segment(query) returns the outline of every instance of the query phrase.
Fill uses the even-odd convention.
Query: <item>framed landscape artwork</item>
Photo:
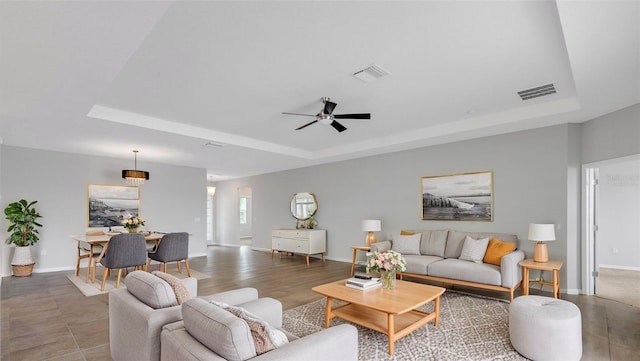
[[[139,187],[135,186],[121,186],[97,185],[89,184],[87,192],[88,216],[88,227],[107,227],[120,226],[124,216],[139,216]]]
[[[421,178],[422,212],[422,220],[443,220],[466,221],[493,221],[493,171],[436,176],[426,176]]]

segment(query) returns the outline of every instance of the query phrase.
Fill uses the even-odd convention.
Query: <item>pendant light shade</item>
[[[137,170],[137,156],[138,150],[133,150],[134,154],[134,170],[122,170],[122,178],[124,178],[128,184],[137,185],[141,185],[145,183],[149,178],[149,172],[145,171]]]

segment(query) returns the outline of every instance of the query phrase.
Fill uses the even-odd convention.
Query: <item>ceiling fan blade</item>
[[[371,114],[369,113],[358,113],[354,114],[337,114],[333,115],[334,118],[339,119],[371,119]]]
[[[334,120],[333,121],[330,125],[335,128],[338,132],[342,132],[348,128],[345,127],[341,124]]]
[[[317,122],[318,122],[318,120],[314,120],[314,121],[308,123],[302,126],[295,129],[295,130],[299,130],[304,128]]]
[[[337,104],[327,100],[325,103],[324,109],[323,112],[324,114],[331,115],[337,105]]]
[[[304,114],[298,113],[282,112],[282,114],[291,115],[308,116],[315,117],[318,115]]]

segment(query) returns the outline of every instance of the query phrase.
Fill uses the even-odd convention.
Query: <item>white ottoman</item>
[[[510,339],[513,346],[519,353],[527,358],[538,361],[565,360],[581,360],[582,350],[581,314],[577,306],[570,302],[554,298],[539,296],[521,296],[514,299],[510,305],[509,312],[509,327]]]

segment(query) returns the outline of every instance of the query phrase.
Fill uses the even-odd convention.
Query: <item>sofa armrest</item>
[[[384,241],[375,243],[370,245],[370,251],[373,252],[384,252],[391,249],[392,247],[392,241],[388,240],[389,241]]]
[[[243,308],[255,315],[273,327],[278,328],[282,328],[282,306],[281,302],[269,297],[259,298],[259,299],[240,304],[238,306]]]
[[[517,250],[513,252],[502,257],[501,262],[501,282],[503,287],[511,288],[515,285],[522,280],[522,272],[521,267],[517,264],[525,259],[525,253],[521,250]]]
[[[111,356],[115,360],[160,360],[160,335],[163,325],[182,319],[181,306],[176,306],[159,309],[153,309],[139,300],[125,289],[120,289],[109,292],[109,331]]]
[[[252,359],[256,361],[284,361],[288,360],[295,361],[310,359],[315,361],[358,360],[358,335],[357,330],[354,326],[347,324],[342,324],[325,329],[321,331],[290,342],[277,349],[271,351],[258,356]]]
[[[225,303],[231,305],[237,305],[258,299],[258,293],[257,289],[253,288],[242,288],[229,291],[222,292],[210,295],[199,297],[207,301],[213,300],[219,302]]]
[[[192,298],[197,296],[197,292],[198,284],[197,279],[194,277],[187,277],[189,278],[182,279],[183,284],[185,284],[188,289]]]

